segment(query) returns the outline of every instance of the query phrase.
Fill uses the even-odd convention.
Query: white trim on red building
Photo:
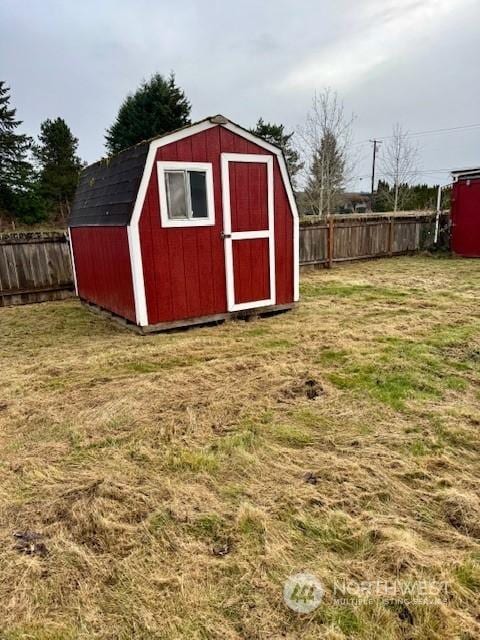
[[[136,321],[139,326],[148,326],[148,318],[139,227],[140,218],[156,157],[156,153],[159,148],[217,126],[222,126],[228,130],[271,152],[277,158],[293,218],[293,252],[294,272],[293,276],[294,290],[294,301],[298,301],[299,297],[299,229],[298,212],[292,187],[289,177],[286,163],[281,149],[252,134],[246,130],[221,116],[214,116],[198,123],[151,141],[139,189],[130,222],[127,227],[135,304]],[[273,185],[272,187],[272,202],[273,200]]]

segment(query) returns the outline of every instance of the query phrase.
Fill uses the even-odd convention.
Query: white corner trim
[[[78,296],[78,288],[76,270],[74,254],[73,244],[71,232],[71,227],[68,227],[68,234],[70,253],[72,267],[73,277],[75,292],[76,296]]]
[[[213,171],[211,163],[170,161],[157,161],[157,174],[159,193],[161,226],[165,228],[186,228],[202,226],[215,226],[214,188],[213,187]],[[206,189],[208,218],[174,219],[169,218],[168,211],[167,197],[165,179],[165,172],[170,170],[197,171],[205,172],[206,176]]]
[[[127,227],[127,233],[131,264],[133,290],[134,296],[136,320],[138,326],[148,326],[148,317],[145,290],[142,259],[139,232],[139,224],[135,226],[131,225]]]
[[[273,159],[272,155],[221,153],[222,207],[223,211],[226,282],[227,292],[227,311],[237,311],[275,304],[276,300],[275,246],[274,227],[274,196],[273,173]],[[229,162],[262,163],[267,164],[267,194],[268,228],[260,230],[236,232],[232,232],[231,216]],[[233,242],[256,238],[268,239],[269,257],[269,272],[270,298],[263,300],[259,300],[240,303],[235,303],[235,289],[233,255]]]
[[[225,128],[274,154],[277,158],[290,207],[293,218],[293,255],[294,269],[293,278],[294,300],[296,303],[299,299],[299,216],[297,207],[284,156],[281,150],[277,147],[261,139],[231,122],[226,123],[228,124],[223,125]]]

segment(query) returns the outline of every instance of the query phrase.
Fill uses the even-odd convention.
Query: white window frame
[[[213,171],[211,163],[189,162],[157,161],[157,173],[159,193],[161,226],[165,228],[187,228],[201,226],[211,226],[215,225],[215,214],[213,180]],[[165,173],[169,171],[192,171],[205,172],[206,176],[206,187],[207,207],[208,217],[204,218],[174,219],[169,218],[168,213],[168,203]]]

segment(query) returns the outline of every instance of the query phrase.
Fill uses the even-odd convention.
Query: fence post
[[[328,222],[328,268],[332,268],[334,257],[334,218],[330,215]]]
[[[390,215],[389,236],[388,252],[389,256],[393,256],[394,231],[394,217]]]

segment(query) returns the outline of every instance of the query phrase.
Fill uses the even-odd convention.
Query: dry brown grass
[[[363,263],[303,274],[303,300],[297,311],[272,318],[141,338],[91,314],[72,301],[0,310],[0,539],[0,638],[5,639],[247,639],[293,638],[472,639],[480,637],[478,598],[480,591],[479,413],[480,355],[480,262],[416,257]],[[380,599],[358,605],[337,606],[331,597],[334,580],[390,579],[447,581],[447,596],[443,604],[398,606]],[[313,613],[303,617],[288,610],[281,599],[285,577],[302,568],[316,574],[326,586],[326,599]],[[48,554],[36,553],[36,541],[18,548],[15,531],[40,532]]]

